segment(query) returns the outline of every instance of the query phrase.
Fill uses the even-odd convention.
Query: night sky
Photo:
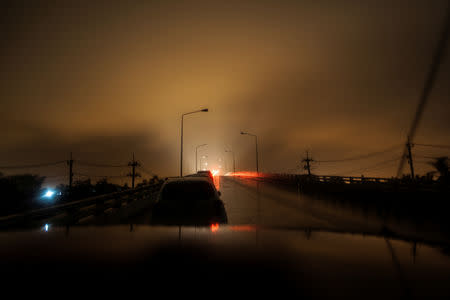
[[[332,174],[378,176],[395,176],[399,158],[405,142],[444,22],[447,0],[355,1],[127,1],[119,4],[114,1],[51,1],[14,1],[1,9],[2,31],[0,86],[0,166],[42,163],[67,159],[71,150],[76,160],[110,164],[127,164],[133,152],[147,170],[162,176],[178,175],[179,169],[180,114],[207,107],[209,112],[187,116],[185,120],[185,172],[193,171],[195,164],[195,145],[208,143],[199,153],[207,156],[211,166],[220,158],[231,168],[231,157],[224,149],[233,149],[236,154],[236,165],[239,170],[255,169],[253,138],[238,134],[242,130],[258,135],[260,151],[260,172],[305,172],[297,168],[307,149],[317,161],[341,159],[386,149],[397,144],[399,149],[369,159],[339,163],[314,163],[313,171],[318,174]],[[417,143],[450,144],[450,58],[446,54],[415,139]],[[418,147],[412,148],[417,157],[417,172],[422,175],[428,170],[424,156],[448,155],[450,150]],[[4,173],[33,172],[51,176],[67,174],[67,166],[61,165],[53,168],[16,170],[0,170]],[[123,175],[128,169],[87,169],[75,165],[75,171],[86,174]],[[388,160],[392,162],[366,170],[358,170]]]

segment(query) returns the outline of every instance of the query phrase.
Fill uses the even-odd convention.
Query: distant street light
[[[259,173],[258,158],[258,147],[257,136],[253,134],[241,131],[241,135],[247,135],[255,137],[256,156],[256,167],[257,173]]]
[[[233,173],[236,173],[235,164],[235,155],[233,151],[231,150],[225,150],[225,152],[227,152],[232,153],[233,159]]]
[[[197,146],[196,147],[196,155],[195,153],[196,158],[195,163],[196,161],[196,166],[195,168],[197,173],[198,171],[198,148],[202,147],[203,146],[207,146],[207,144],[202,144]]]
[[[208,156],[207,155],[203,155],[200,160],[200,167],[202,164],[202,158],[207,158]],[[207,161],[203,164],[206,166],[208,165]],[[200,169],[205,170],[207,169],[205,168],[201,169],[203,168]]]
[[[208,109],[206,108],[204,109],[203,109],[186,113],[182,114],[181,123],[181,137],[180,162],[180,177],[182,177],[183,171],[183,130],[184,116],[187,115],[196,113],[201,112],[208,112]]]

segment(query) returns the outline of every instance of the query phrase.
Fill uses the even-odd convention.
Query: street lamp
[[[256,167],[257,173],[259,173],[258,160],[258,147],[257,136],[253,134],[241,131],[241,135],[247,135],[255,137],[255,141],[256,155]]]
[[[236,173],[235,164],[235,156],[234,151],[230,150],[225,150],[225,152],[227,152],[232,153],[233,159],[233,173]]]
[[[195,168],[197,173],[198,171],[198,148],[202,147],[203,146],[207,146],[207,144],[202,144],[197,146],[196,147],[196,155],[195,153],[196,157],[196,161],[195,159],[196,163],[196,167]]]
[[[180,162],[180,177],[182,177],[183,169],[183,130],[184,116],[187,115],[196,113],[201,112],[208,112],[208,109],[206,108],[204,109],[203,109],[186,113],[182,114],[181,123],[181,137]]]

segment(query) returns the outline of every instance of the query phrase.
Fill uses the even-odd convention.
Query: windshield
[[[268,274],[266,262],[275,259],[287,260],[274,265],[292,267],[305,276],[300,278],[311,290],[346,299],[352,292],[359,299],[392,294],[399,299],[431,299],[436,291],[450,300],[450,295],[450,213],[450,0],[332,0],[56,1],[2,1],[0,12],[2,29],[0,57],[0,271],[4,261],[18,262],[10,268],[17,271],[17,279],[34,267],[35,273],[70,258],[82,265],[92,258],[122,279],[133,271],[120,273],[123,261],[142,258],[137,265],[149,271],[141,278],[154,274],[152,257],[166,264],[164,257],[152,256],[169,243],[161,253],[177,253],[160,278],[180,291],[203,291],[205,278],[223,286],[207,296],[214,297],[225,290],[236,290],[254,277],[262,279],[252,287],[262,292],[290,280]],[[56,268],[52,274],[32,276],[47,279],[41,286],[59,286],[52,281],[61,274]],[[190,277],[200,280],[187,288],[177,288]],[[207,266],[215,256],[214,268],[197,268],[202,258]],[[41,264],[29,260],[45,257],[49,260]],[[241,269],[248,262],[261,268]],[[276,292],[266,298],[285,299]],[[238,291],[231,298],[248,296]],[[186,253],[187,246],[201,248]],[[220,266],[231,271],[219,274]],[[78,279],[90,272],[81,270]]]

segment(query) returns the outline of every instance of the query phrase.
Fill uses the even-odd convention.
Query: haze
[[[447,1],[409,1],[154,1],[117,4],[110,1],[91,3],[31,2],[24,6],[13,3],[1,9],[4,31],[1,52],[1,111],[0,166],[17,165],[68,159],[70,151],[79,160],[113,164],[129,162],[133,152],[147,170],[162,176],[177,175],[179,166],[180,117],[183,113],[207,107],[209,112],[185,117],[185,173],[195,169],[195,145],[207,143],[208,147],[200,151],[213,162],[222,157],[230,168],[230,157],[223,149],[233,149],[236,154],[236,167],[240,170],[255,170],[253,140],[238,133],[244,130],[258,135],[260,151],[260,172],[305,172],[298,167],[307,149],[316,160],[332,160],[360,155],[404,144],[442,27]],[[433,144],[450,144],[450,103],[449,98],[450,62],[447,54],[414,141]],[[364,167],[402,154],[402,147],[397,151],[367,161],[336,164],[313,164],[316,174],[335,174]],[[367,176],[395,176],[398,161],[363,174]],[[414,148],[415,154],[425,156],[448,155],[448,151]],[[43,170],[42,175],[52,176],[67,173],[63,168]],[[417,173],[422,174],[431,169],[423,159],[417,166]]]

